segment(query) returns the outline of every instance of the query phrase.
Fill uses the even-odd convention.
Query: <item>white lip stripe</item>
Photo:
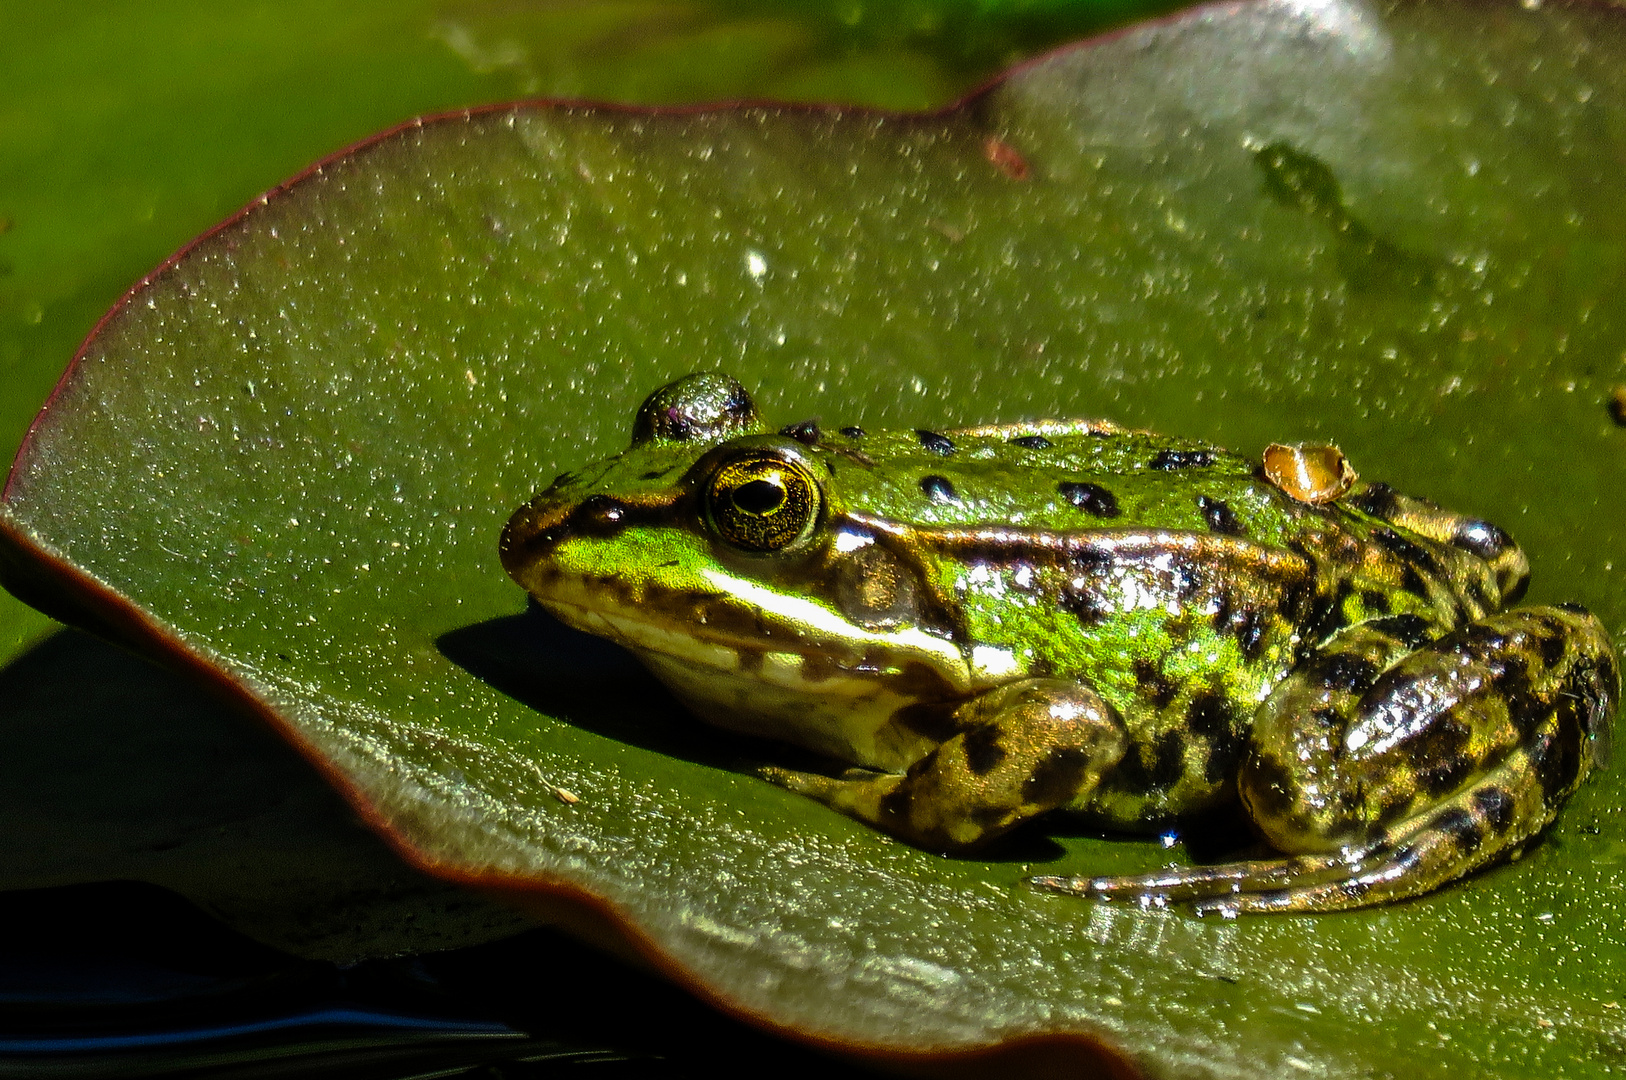
[[[779,665],[794,656],[794,680],[801,683],[800,670],[807,654],[821,653],[821,639],[829,638],[845,646],[874,644],[884,655],[927,663],[958,693],[973,689],[973,669],[954,644],[912,628],[888,634],[866,630],[849,624],[811,601],[779,594],[755,583],[720,572],[704,571],[721,598],[730,596],[755,606],[776,620],[807,627],[802,649],[788,652],[763,642],[755,646],[780,654]],[[611,603],[605,595],[574,580],[552,581],[547,599],[538,598],[563,621],[579,629],[605,637],[627,648],[656,652],[727,672],[740,670],[741,644],[706,640],[698,626],[659,621],[657,608]],[[854,673],[855,685],[873,685],[873,677]],[[849,681],[840,676],[825,683]]]
[[[790,623],[804,626],[838,640],[873,644],[893,650],[901,649],[930,655],[941,670],[955,681],[964,684],[969,682],[970,671],[965,659],[953,644],[913,628],[887,633],[868,631],[854,626],[818,604],[800,597],[780,593],[751,581],[709,568],[701,571],[702,575],[721,592],[745,601]]]

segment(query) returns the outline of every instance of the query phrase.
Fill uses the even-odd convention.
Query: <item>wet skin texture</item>
[[[1519,849],[1543,829],[1606,751],[1620,686],[1617,659],[1601,623],[1578,606],[1514,607],[1528,580],[1526,558],[1501,529],[1374,483],[1357,483],[1334,450],[1327,485],[1278,487],[1258,462],[1204,444],[1087,421],[1042,422],[951,431],[826,431],[809,421],[771,432],[738,382],[715,373],[691,376],[655,391],[638,412],[629,451],[560,478],[512,516],[500,543],[507,571],[562,621],[630,647],[704,721],[805,746],[849,767],[833,776],[764,766],[762,776],[925,849],[969,851],[1048,811],[1067,811],[1114,830],[1147,831],[1236,802],[1281,857],[1123,878],[1037,878],[1039,887],[1146,904],[1194,901],[1203,912],[1327,911],[1422,894]],[[1330,447],[1297,462],[1312,473]]]

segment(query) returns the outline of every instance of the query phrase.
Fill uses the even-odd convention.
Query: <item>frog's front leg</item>
[[[1067,803],[1093,789],[1102,774],[1121,759],[1128,741],[1124,726],[1114,710],[1086,685],[1056,679],[1029,679],[995,688],[959,707],[954,716],[956,732],[901,774],[850,772],[839,779],[773,767],[760,771],[766,778],[918,846],[941,851],[964,850],[989,841],[1026,820]]]
[[[1179,868],[1138,878],[1038,879],[1043,886],[1090,895],[1155,903],[1197,899],[1199,909],[1219,912],[1326,911],[1378,903],[1427,892],[1522,846],[1552,820],[1561,804],[1605,752],[1620,684],[1611,644],[1599,621],[1578,607],[1531,607],[1489,616],[1426,645],[1427,627],[1410,615],[1349,628],[1291,674],[1259,709],[1238,787],[1256,827],[1288,858],[1208,867]]]

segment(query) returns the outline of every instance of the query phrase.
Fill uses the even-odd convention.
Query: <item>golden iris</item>
[[[713,526],[727,543],[747,551],[766,552],[780,551],[805,536],[818,515],[820,495],[817,483],[804,467],[794,462],[771,456],[738,459],[725,463],[714,472],[706,488],[707,513]]]

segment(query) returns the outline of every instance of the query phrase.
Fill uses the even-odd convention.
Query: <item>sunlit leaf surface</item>
[[[326,166],[207,238],[136,293],[91,344],[22,456],[2,508],[7,583],[41,605],[181,658],[262,707],[430,868],[460,879],[537,884],[598,900],[653,956],[716,999],[778,1026],[851,1046],[941,1052],[1042,1032],[1082,1032],[1121,1049],[1152,1075],[1373,1075],[1591,1075],[1626,1065],[1615,875],[1626,849],[1618,771],[1590,783],[1535,853],[1422,901],[1348,915],[1211,922],[1033,894],[1019,884],[1027,872],[1149,869],[1183,852],[1119,839],[1035,835],[991,862],[931,857],[727,768],[737,748],[689,720],[621,653],[531,615],[495,561],[495,535],[510,509],[560,470],[620,450],[636,402],[660,382],[698,368],[725,367],[753,386],[771,417],[886,427],[1096,414],[1258,451],[1268,440],[1335,440],[1363,474],[1498,520],[1532,553],[1535,599],[1586,602],[1618,633],[1626,626],[1626,438],[1605,403],[1626,376],[1619,288],[1626,262],[1626,25],[1609,9],[1436,4],[1380,10],[1338,0],[1212,8],[1051,57],[950,113],[921,119],[782,107],[671,113],[519,107],[413,126]]]
[[[1170,0],[623,0],[577,0],[521,5],[505,0],[347,0],[341,16],[320,0],[282,0],[271,6],[223,5],[206,0],[145,0],[110,17],[99,7],[5,4],[0,42],[0,454],[9,459],[75,346],[130,283],[190,237],[311,161],[411,116],[475,104],[538,97],[653,103],[738,99],[813,100],[917,108],[946,104],[1012,62],[1132,17],[1177,6]],[[0,592],[0,661],[10,657],[52,625],[42,616]]]

